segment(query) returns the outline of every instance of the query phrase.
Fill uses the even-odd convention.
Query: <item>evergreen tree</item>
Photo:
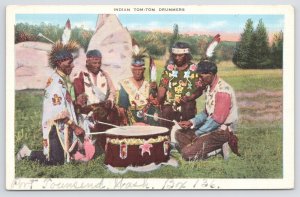
[[[261,18],[254,32],[252,19],[248,19],[245,25],[244,31],[241,35],[240,42],[238,42],[234,52],[233,59],[234,64],[241,68],[271,68],[272,66],[271,54],[268,39],[268,34]]]
[[[251,68],[269,68],[271,64],[270,55],[270,51],[268,39],[268,35],[262,19],[260,19],[255,31],[254,32],[252,36],[251,49]]]
[[[282,68],[283,64],[283,33],[281,30],[280,32],[274,35],[273,42],[271,49],[271,53],[272,65],[273,68]]]
[[[233,56],[233,60],[234,64],[241,68],[250,68],[252,64],[253,63],[251,58],[253,54],[253,48],[252,42],[254,30],[253,25],[253,21],[250,19],[248,19],[245,25],[244,31],[241,35],[240,41],[238,42]]]

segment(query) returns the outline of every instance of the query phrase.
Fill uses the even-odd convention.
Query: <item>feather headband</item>
[[[144,63],[144,59],[147,55],[146,52],[146,48],[139,48],[136,44],[133,48],[132,59],[132,66],[133,68],[140,67],[144,67],[145,61]]]
[[[73,59],[73,54],[77,53],[79,49],[79,46],[77,42],[75,41],[70,41],[66,44],[64,44],[60,41],[57,41],[57,42],[53,44],[52,48],[49,54],[48,53],[49,59],[49,63],[52,68],[56,68],[58,63],[64,61],[68,59]]]

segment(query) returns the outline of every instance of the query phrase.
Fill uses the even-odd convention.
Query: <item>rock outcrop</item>
[[[132,75],[130,70],[132,50],[132,40],[130,34],[127,29],[122,26],[116,15],[99,15],[95,32],[90,41],[88,48],[88,50],[97,49],[101,51],[103,57],[102,60],[102,69],[108,72],[113,80],[115,86],[118,88],[118,83],[119,81]],[[51,49],[51,44],[39,42],[23,42],[15,45],[15,77],[16,81],[15,86],[15,90],[30,89],[43,89],[49,76],[54,71],[49,67],[47,54]],[[78,56],[74,61],[75,67],[71,75],[71,79],[77,73],[82,70],[85,70],[85,52],[81,49]]]
[[[98,49],[102,54],[102,69],[110,74],[116,88],[118,89],[118,82],[123,79],[132,76],[131,70],[130,68],[131,64],[132,48],[132,39],[127,29],[122,26],[116,15],[106,14],[108,15],[99,15],[97,23],[95,32],[91,39],[89,43],[88,50]],[[81,70],[85,70],[85,60],[80,53],[78,58],[74,61],[75,67],[71,75],[71,79],[81,71]]]

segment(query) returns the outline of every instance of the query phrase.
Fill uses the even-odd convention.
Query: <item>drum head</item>
[[[108,129],[106,133],[110,135],[127,136],[138,136],[155,135],[162,134],[168,132],[168,129],[164,127],[154,126],[125,126],[123,127]]]

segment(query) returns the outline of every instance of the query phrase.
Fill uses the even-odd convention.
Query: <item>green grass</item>
[[[41,147],[42,139],[41,127],[42,117],[42,109],[43,95],[43,91],[39,90],[40,91],[34,90],[27,90],[23,91],[16,91],[15,101],[16,105],[15,106],[15,140],[16,148],[18,148],[24,143],[28,144],[31,148],[35,149],[39,149]]]
[[[100,155],[93,160],[87,163],[71,163],[60,166],[42,166],[35,162],[25,160],[16,162],[15,171],[15,177],[37,178],[35,177],[51,178],[152,178],[283,178],[282,166],[283,168],[282,153],[283,149],[282,140],[282,120],[261,120],[258,116],[255,120],[245,118],[240,121],[238,127],[239,147],[242,157],[238,157],[231,153],[229,160],[225,160],[219,155],[204,161],[184,161],[178,152],[172,152],[172,155],[179,161],[179,168],[164,166],[155,171],[145,173],[129,172],[123,175],[117,175],[108,171],[103,163],[104,159],[104,155]],[[24,142],[32,149],[42,149],[42,141],[41,125],[43,90],[27,90],[25,91],[16,91],[15,102],[16,102],[15,117],[15,149],[18,150]],[[282,91],[282,70],[241,70],[236,68],[229,62],[222,62],[219,66],[219,74],[234,87],[237,93],[255,93],[259,90],[267,91],[271,93],[275,91]],[[240,97],[237,101],[250,102],[256,101],[265,106],[274,100],[271,96],[260,95],[254,98],[248,97]],[[240,116],[255,114],[258,110],[252,107],[245,106],[241,106],[240,111]],[[198,101],[197,107],[200,111],[204,104],[204,99],[202,96]],[[155,61],[160,71],[163,67],[163,61]],[[278,114],[283,109],[278,108]]]
[[[218,70],[219,75],[235,89],[235,91],[249,91],[264,90],[268,90],[275,91],[282,90],[282,70],[280,69],[270,69],[266,70],[252,69],[243,70],[235,67],[232,62],[220,62],[222,63],[218,64],[219,72]]]
[[[25,177],[32,178],[36,177],[59,178],[114,178],[118,177],[123,178],[204,178],[282,178],[282,128],[278,125],[271,127],[266,125],[260,128],[252,128],[251,125],[247,125],[240,128],[238,134],[240,146],[240,151],[243,157],[238,157],[231,153],[229,160],[225,160],[219,155],[215,157],[212,157],[205,161],[193,161],[189,162],[182,160],[181,156],[176,152],[171,154],[179,161],[179,167],[177,168],[165,166],[156,171],[144,173],[129,172],[123,175],[117,175],[109,172],[103,164],[104,156],[102,155],[93,160],[88,163],[71,163],[60,166],[42,166],[37,163],[25,160],[16,163],[16,177]]]

